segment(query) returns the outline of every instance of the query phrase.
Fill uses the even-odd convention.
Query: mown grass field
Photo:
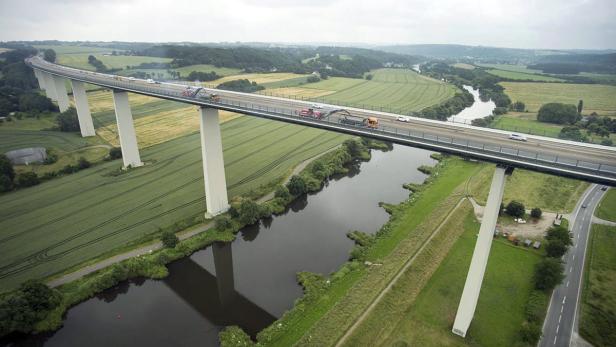
[[[602,219],[616,222],[616,189],[611,189],[607,191],[607,192],[600,203],[595,213],[596,216]]]
[[[511,71],[494,69],[487,70],[488,73],[504,78],[508,79],[517,80],[528,80],[546,82],[562,82],[565,80],[558,78],[554,77],[528,73]]]
[[[470,64],[464,63],[456,63],[452,65],[453,67],[465,69],[471,70],[475,69],[475,66]]]
[[[455,92],[455,87],[420,75],[410,70],[396,69],[379,69],[371,72],[373,76],[373,80],[368,80],[333,77],[314,83],[307,84],[291,89],[287,88],[273,89],[272,93],[283,95],[290,93],[318,101],[346,105],[387,110],[404,113],[411,111],[418,111],[424,108],[441,102],[453,96]]]
[[[490,64],[478,63],[477,66],[499,70],[507,71],[524,73],[529,74],[541,73],[542,71],[540,70],[530,69],[525,66],[526,65],[506,64]]]
[[[468,213],[464,222],[464,231],[435,273],[430,279],[413,304],[399,321],[390,321],[394,327],[387,340],[382,341],[379,345],[390,346],[403,342],[410,346],[525,346],[518,334],[525,316],[524,311],[526,302],[533,289],[532,281],[533,267],[540,261],[541,256],[524,248],[512,246],[505,242],[497,241],[493,243],[479,299],[473,321],[465,339],[455,336],[451,330],[465,281],[476,240],[476,236],[479,226],[472,213]],[[547,296],[545,300],[547,306]]]
[[[527,109],[531,112],[537,112],[541,105],[552,102],[558,102],[576,105],[581,98],[584,102],[583,114],[589,114],[592,112],[596,112],[601,115],[616,115],[616,86],[601,85],[595,84],[575,84],[553,83],[518,82],[501,82],[500,84],[505,88],[505,92],[512,100],[525,102]]]
[[[99,255],[121,245],[125,245],[177,222],[201,217],[205,209],[200,143],[198,134],[193,134],[142,150],[142,160],[148,163],[145,167],[116,176],[110,175],[121,166],[120,161],[108,162],[87,170],[51,181],[41,185],[0,196],[0,205],[4,207],[0,212],[0,291],[9,290],[27,278],[47,276]],[[298,163],[339,144],[347,137],[339,134],[249,117],[241,117],[222,125],[225,166],[230,197],[246,193],[260,186],[281,180]]]
[[[520,169],[515,169],[511,176],[507,176],[503,201],[506,205],[509,201],[515,200],[523,203],[527,209],[538,207],[545,211],[558,212],[562,213],[572,211],[579,198],[587,188],[589,184],[583,181],[551,175]],[[477,202],[484,205],[489,191],[489,184],[476,184],[470,192]],[[481,182],[490,182],[494,171],[494,166],[488,164],[476,175],[472,179],[478,183]]]
[[[119,51],[123,50],[102,47],[96,46],[91,46],[69,45],[34,45],[32,46],[40,50],[51,49],[55,51],[57,55],[72,54],[83,54],[87,53],[91,54],[98,53],[110,53],[114,50]]]
[[[88,63],[88,56],[93,55],[98,59],[102,61],[107,68],[119,68],[124,69],[128,66],[136,66],[142,63],[151,63],[155,62],[160,63],[166,63],[172,60],[168,58],[164,58],[144,56],[132,56],[118,55],[114,56],[110,55],[104,55],[100,53],[76,53],[72,54],[59,54],[56,61],[60,64],[77,68],[95,71],[95,67]]]
[[[589,342],[596,346],[616,346],[616,331],[614,327],[616,320],[616,254],[614,250],[616,246],[616,227],[593,224],[590,238],[590,243],[587,250],[587,256],[582,293],[580,321],[579,326],[580,334]]]
[[[305,78],[309,75],[305,75],[290,73],[281,72],[279,73],[255,73],[237,74],[228,76],[212,81],[206,83],[209,84],[218,85],[218,84],[234,80],[244,79],[248,79],[249,81],[264,85],[270,83],[279,82],[287,80],[291,80],[299,78]]]

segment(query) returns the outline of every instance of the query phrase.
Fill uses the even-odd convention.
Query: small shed
[[[541,246],[541,242],[537,241],[536,240],[533,244],[533,248],[535,249],[539,249]]]

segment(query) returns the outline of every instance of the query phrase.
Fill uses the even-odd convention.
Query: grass
[[[118,51],[122,51],[122,50],[103,47],[96,46],[74,45],[32,45],[36,48],[40,50],[49,49],[53,49],[57,55],[74,54],[82,54],[89,53],[87,54],[102,53],[110,53],[114,50]]]
[[[529,74],[542,73],[542,71],[541,70],[529,69],[524,65],[508,64],[490,64],[478,63],[477,66],[499,70],[507,71],[524,73]]]
[[[552,102],[557,102],[576,105],[581,98],[584,102],[583,114],[589,114],[592,112],[596,112],[601,115],[615,115],[616,113],[616,86],[612,86],[595,84],[575,84],[553,83],[517,82],[501,82],[500,84],[505,88],[505,92],[512,100],[525,102],[527,109],[531,112],[537,112],[541,105]]]
[[[438,269],[430,279],[415,301],[399,320],[391,321],[395,327],[381,345],[390,346],[402,340],[410,346],[509,346],[524,345],[519,338],[518,332],[525,317],[524,307],[533,289],[532,280],[533,268],[541,259],[540,255],[520,247],[515,247],[505,242],[495,241],[492,247],[481,292],[473,321],[465,339],[455,336],[451,331],[475,244],[479,224],[472,214],[467,214],[464,223],[464,231]],[[548,297],[544,298],[547,306]]]
[[[366,259],[384,265],[364,268],[351,272],[334,282],[334,287],[309,306],[296,307],[279,321],[284,328],[271,328],[278,331],[268,344],[279,346],[286,346],[296,344],[303,345],[307,344],[324,346],[335,344],[338,340],[403,265],[416,251],[459,200],[466,180],[480,167],[476,164],[451,157],[439,171],[439,175],[421,192],[421,196],[392,209],[392,219],[381,229],[387,236],[379,237],[366,253]],[[345,288],[351,288],[345,293]]]
[[[614,327],[616,323],[616,279],[616,254],[614,250],[616,246],[616,227],[593,224],[591,233],[582,293],[580,321],[579,326],[580,334],[589,342],[596,346],[616,346],[616,331]]]
[[[234,80],[247,79],[252,82],[255,82],[259,84],[264,84],[283,81],[296,79],[302,77],[306,77],[309,75],[305,75],[290,73],[248,73],[246,74],[240,74],[229,76],[224,77],[211,82],[207,82],[207,84],[211,84],[218,85],[218,84]]]
[[[331,77],[316,83],[305,84],[300,87],[289,89],[290,88],[272,89],[273,94],[286,95],[291,92],[303,97],[322,102],[406,113],[413,111],[418,111],[424,108],[441,102],[453,96],[456,89],[452,86],[420,75],[410,70],[398,69],[380,69],[370,72],[374,75],[372,80],[355,79],[336,77]]]
[[[114,56],[110,55],[104,55],[101,53],[75,53],[71,54],[59,54],[57,59],[59,64],[87,70],[95,70],[94,66],[88,63],[88,56],[93,55],[98,59],[102,61],[107,68],[119,68],[124,69],[128,66],[136,66],[142,63],[150,63],[154,62],[161,63],[166,63],[172,60],[168,58],[164,58],[144,56],[134,56],[118,55]]]
[[[213,65],[203,64],[197,65],[192,65],[174,69],[176,71],[180,72],[181,76],[185,77],[189,74],[194,71],[201,72],[209,72],[213,71],[217,73],[217,74],[221,76],[225,76],[236,75],[242,71],[240,69],[221,67],[217,67]]]
[[[464,69],[471,70],[475,69],[475,66],[470,64],[464,63],[456,63],[452,65],[454,67]]]
[[[546,82],[564,82],[564,80],[559,78],[549,76],[519,72],[509,71],[505,70],[491,69],[486,71],[489,73],[503,78],[514,80],[528,80]]]
[[[527,209],[538,207],[545,211],[559,212],[572,211],[579,198],[588,187],[588,183],[583,181],[551,175],[520,169],[515,169],[512,175],[507,177],[503,199],[505,204],[512,200],[515,200],[523,203]],[[489,184],[482,185],[477,184],[471,192],[474,198],[481,204],[485,204],[489,190]],[[489,182],[494,172],[494,166],[489,165],[482,169],[483,170],[472,179],[478,182]]]
[[[154,233],[160,227],[165,227],[177,222],[201,218],[204,210],[203,173],[199,137],[197,133],[143,149],[142,158],[147,166],[115,176],[121,161],[108,162],[75,174],[56,179],[41,185],[0,196],[0,205],[4,206],[0,214],[0,291],[12,289],[23,280],[48,276],[115,248]],[[226,173],[230,197],[246,194],[263,186],[270,186],[288,174],[296,164],[341,143],[347,136],[315,129],[246,117],[242,117],[222,124]]]
[[[597,208],[595,215],[600,218],[606,220],[616,222],[616,189],[611,189],[607,191],[607,192]]]

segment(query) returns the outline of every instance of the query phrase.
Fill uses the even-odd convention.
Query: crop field
[[[487,64],[479,63],[478,66],[488,68],[499,70],[524,73],[530,74],[539,73],[543,72],[541,70],[529,69],[524,65],[506,64]]]
[[[144,56],[132,56],[118,55],[114,56],[110,55],[104,55],[99,53],[95,53],[94,56],[103,62],[106,67],[111,68],[120,68],[124,69],[128,66],[135,66],[144,63],[164,63],[172,61],[168,58],[164,58]],[[59,64],[87,70],[95,70],[94,66],[88,63],[88,57],[91,53],[77,53],[73,54],[59,54],[57,59]]]
[[[153,233],[160,227],[165,227],[184,220],[194,220],[204,213],[205,205],[199,134],[192,134],[142,150],[142,160],[147,163],[144,167],[118,175],[113,175],[122,163],[118,160],[105,163],[75,174],[56,179],[41,185],[0,196],[0,205],[4,207],[0,212],[0,291],[9,290],[27,278],[47,276]],[[341,143],[347,136],[304,127],[247,117],[241,117],[222,124],[222,132],[226,172],[230,198],[282,179],[298,163]]]
[[[464,63],[456,63],[451,66],[458,68],[471,70],[475,69],[475,66],[470,64]]]
[[[547,82],[562,82],[565,80],[558,78],[554,77],[528,73],[511,71],[494,69],[489,69],[491,70],[487,70],[488,73],[504,78],[515,80],[527,80]]]
[[[218,84],[234,80],[247,79],[252,82],[255,82],[259,84],[264,84],[283,81],[287,80],[291,80],[299,78],[304,78],[309,75],[305,75],[290,73],[249,73],[247,74],[240,74],[229,76],[224,77],[207,83],[208,85],[211,84],[218,85]]]
[[[464,232],[421,292],[413,305],[396,325],[388,340],[383,341],[383,345],[434,346],[525,346],[518,334],[523,322],[525,305],[533,289],[532,280],[534,265],[542,259],[539,254],[520,247],[514,247],[502,241],[494,241],[492,247],[481,292],[472,324],[465,339],[452,335],[451,330],[476,241],[476,235],[479,225],[470,213],[464,224]],[[547,295],[544,299],[547,307]]]
[[[301,96],[311,98],[316,101],[370,108],[381,108],[398,112],[418,111],[424,108],[441,102],[453,96],[455,92],[455,87],[420,75],[410,70],[394,69],[380,69],[372,72],[373,80],[368,80],[334,77],[315,83],[306,84],[292,89],[284,88],[271,90],[274,94],[287,95],[294,92]]]
[[[613,323],[616,319],[616,276],[616,254],[613,250],[616,246],[616,227],[594,224],[592,228],[588,247],[581,301],[581,310],[579,327],[580,333],[586,340],[596,346],[616,346],[616,332],[613,327]]]
[[[574,84],[552,83],[517,82],[500,82],[505,89],[506,94],[514,101],[521,101],[525,103],[527,108],[530,112],[537,112],[541,105],[552,102],[558,102],[576,105],[581,98],[584,102],[583,114],[589,114],[592,112],[596,112],[601,115],[616,115],[616,86],[601,85],[595,84]]]
[[[597,208],[595,215],[600,218],[611,221],[616,222],[616,189],[612,188],[605,195]]]

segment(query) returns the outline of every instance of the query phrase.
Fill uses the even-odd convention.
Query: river
[[[388,219],[388,214],[378,206],[378,202],[398,203],[406,199],[410,193],[401,187],[404,182],[422,183],[426,176],[416,169],[421,165],[435,165],[429,151],[395,145],[392,151],[384,152],[372,150],[372,160],[352,166],[349,174],[331,180],[320,192],[299,198],[289,208],[287,212],[241,230],[233,243],[214,245],[169,265],[169,276],[162,280],[138,279],[125,282],[73,307],[68,311],[62,328],[53,333],[19,337],[8,346],[108,346],[131,345],[166,346],[218,346],[218,333],[225,325],[238,325],[253,337],[294,305],[294,301],[302,295],[302,288],[297,284],[296,275],[300,270],[328,274],[339,268],[348,258],[354,243],[345,236],[349,230],[359,230],[374,234]]]
[[[464,109],[459,113],[448,118],[447,121],[467,124],[471,124],[472,120],[486,117],[491,115],[493,111],[496,107],[495,103],[491,100],[485,102],[480,99],[479,91],[478,89],[474,89],[470,86],[466,85],[462,87],[472,94],[474,98],[474,102],[471,106]]]

